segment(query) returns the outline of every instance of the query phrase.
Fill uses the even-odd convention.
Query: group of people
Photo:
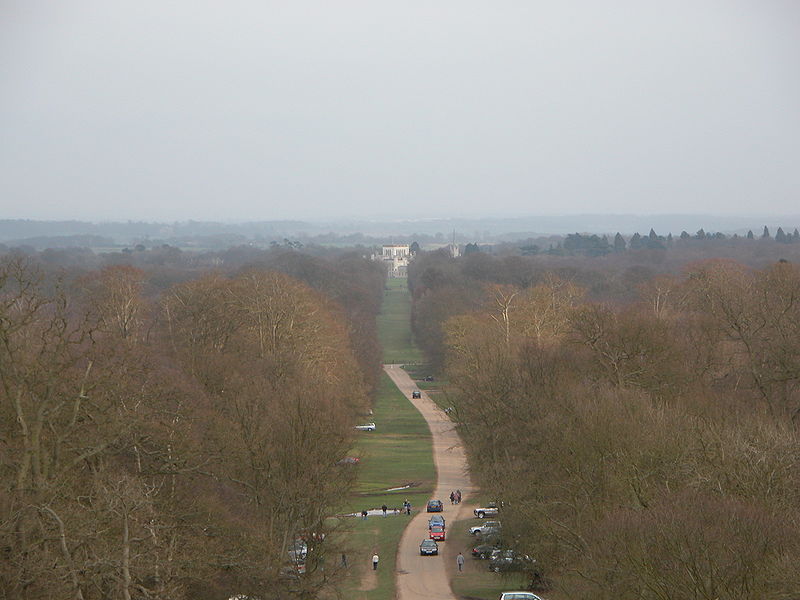
[[[411,510],[412,506],[410,502],[406,499],[403,503],[403,510],[407,515],[411,515]]]
[[[457,490],[450,493],[450,498],[451,504],[460,504],[462,495],[460,490]]]

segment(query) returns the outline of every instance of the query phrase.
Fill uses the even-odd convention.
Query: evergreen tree
[[[761,235],[762,239],[770,239],[770,237],[771,237],[767,226],[764,226],[763,234]]]
[[[681,232],[680,237],[681,240],[686,240],[690,239],[690,235],[685,230]]]
[[[672,232],[670,232],[667,237],[667,245],[668,247],[672,247],[674,242],[673,241],[673,237],[671,233]]]
[[[652,227],[649,233],[649,239],[653,241],[658,240],[658,236],[654,230]]]
[[[800,233],[796,227],[792,235],[792,243],[800,241]]]
[[[699,229],[701,230],[698,230],[695,237],[700,240],[704,239],[706,238],[706,234],[703,228]]]
[[[623,252],[626,248],[626,243],[624,239],[619,232],[617,232],[614,239],[614,252]]]
[[[748,230],[747,236],[745,237],[750,240],[754,239],[754,235],[752,231],[753,230]]]
[[[630,238],[629,245],[630,249],[638,249],[642,247],[641,238],[640,234],[637,232]]]
[[[783,243],[788,243],[789,239],[786,235],[781,226],[777,230],[775,238],[776,242]]]
[[[410,245],[409,249],[410,253],[415,254],[419,252],[420,248],[419,243],[415,241]]]

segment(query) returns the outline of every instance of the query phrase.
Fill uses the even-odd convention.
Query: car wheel
[[[485,517],[485,513],[483,512],[479,512],[477,516],[479,517],[477,518],[483,519]]]

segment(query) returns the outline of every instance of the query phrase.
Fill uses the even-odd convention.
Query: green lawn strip
[[[383,359],[385,363],[414,363],[422,361],[422,352],[414,345],[410,328],[411,303],[405,278],[387,279],[382,311],[378,319],[378,331],[379,339],[383,348]]]
[[[376,422],[376,431],[358,433],[354,453],[362,458],[358,468],[358,482],[354,494],[344,500],[340,512],[353,513],[381,507],[384,503],[389,507],[401,508],[404,500],[408,499],[412,505],[414,514],[425,506],[435,485],[436,475],[432,454],[431,435],[425,420],[385,373],[381,379],[372,415],[369,420]],[[358,517],[347,517],[344,524],[348,531],[348,561],[350,565],[350,575],[344,585],[344,597],[374,600],[392,600],[395,592],[395,563],[397,548],[401,535],[410,518],[404,515],[371,516],[365,521]],[[364,570],[371,569],[371,556],[376,550],[380,557],[377,588],[368,592],[359,591]],[[399,487],[409,483],[415,484],[410,489],[387,492],[388,488]]]
[[[353,523],[349,537],[350,550],[348,556],[351,575],[344,588],[342,597],[354,599],[391,600],[395,594],[395,568],[398,543],[403,531],[411,518],[403,515],[385,517],[371,516],[365,521],[358,519]],[[371,557],[376,551],[380,558],[377,576],[377,585],[374,589],[366,591],[358,590],[365,572],[372,568]]]
[[[427,501],[437,479],[433,462],[430,431],[423,417],[393,384],[388,376],[384,374],[381,379],[372,418],[376,424],[376,432],[361,432],[357,437],[355,451],[362,459],[358,467],[358,482],[355,495],[348,498],[343,507],[343,512],[351,512],[380,507],[384,502],[389,506],[401,507],[404,499],[408,498],[415,508]],[[399,487],[410,483],[414,486],[406,490],[386,492],[389,488]]]
[[[403,368],[409,375],[413,379],[420,385],[425,384],[429,386],[438,384],[436,381],[430,382],[425,382],[424,378],[433,374],[427,363],[415,363],[413,364],[406,364]]]
[[[433,399],[435,395],[442,395],[442,391],[448,383],[444,380],[437,378],[433,381],[425,381],[425,377],[431,374],[430,367],[425,363],[417,364],[406,364],[402,367],[414,381],[418,389],[426,391]]]

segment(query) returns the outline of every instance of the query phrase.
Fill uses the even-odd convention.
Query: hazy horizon
[[[657,6],[626,0],[610,6],[587,2],[457,2],[389,4],[376,2],[157,3],[29,0],[2,4],[0,17],[0,218],[154,221],[361,220],[663,214],[775,217],[797,213],[800,165],[800,4],[784,0],[672,2]]]

